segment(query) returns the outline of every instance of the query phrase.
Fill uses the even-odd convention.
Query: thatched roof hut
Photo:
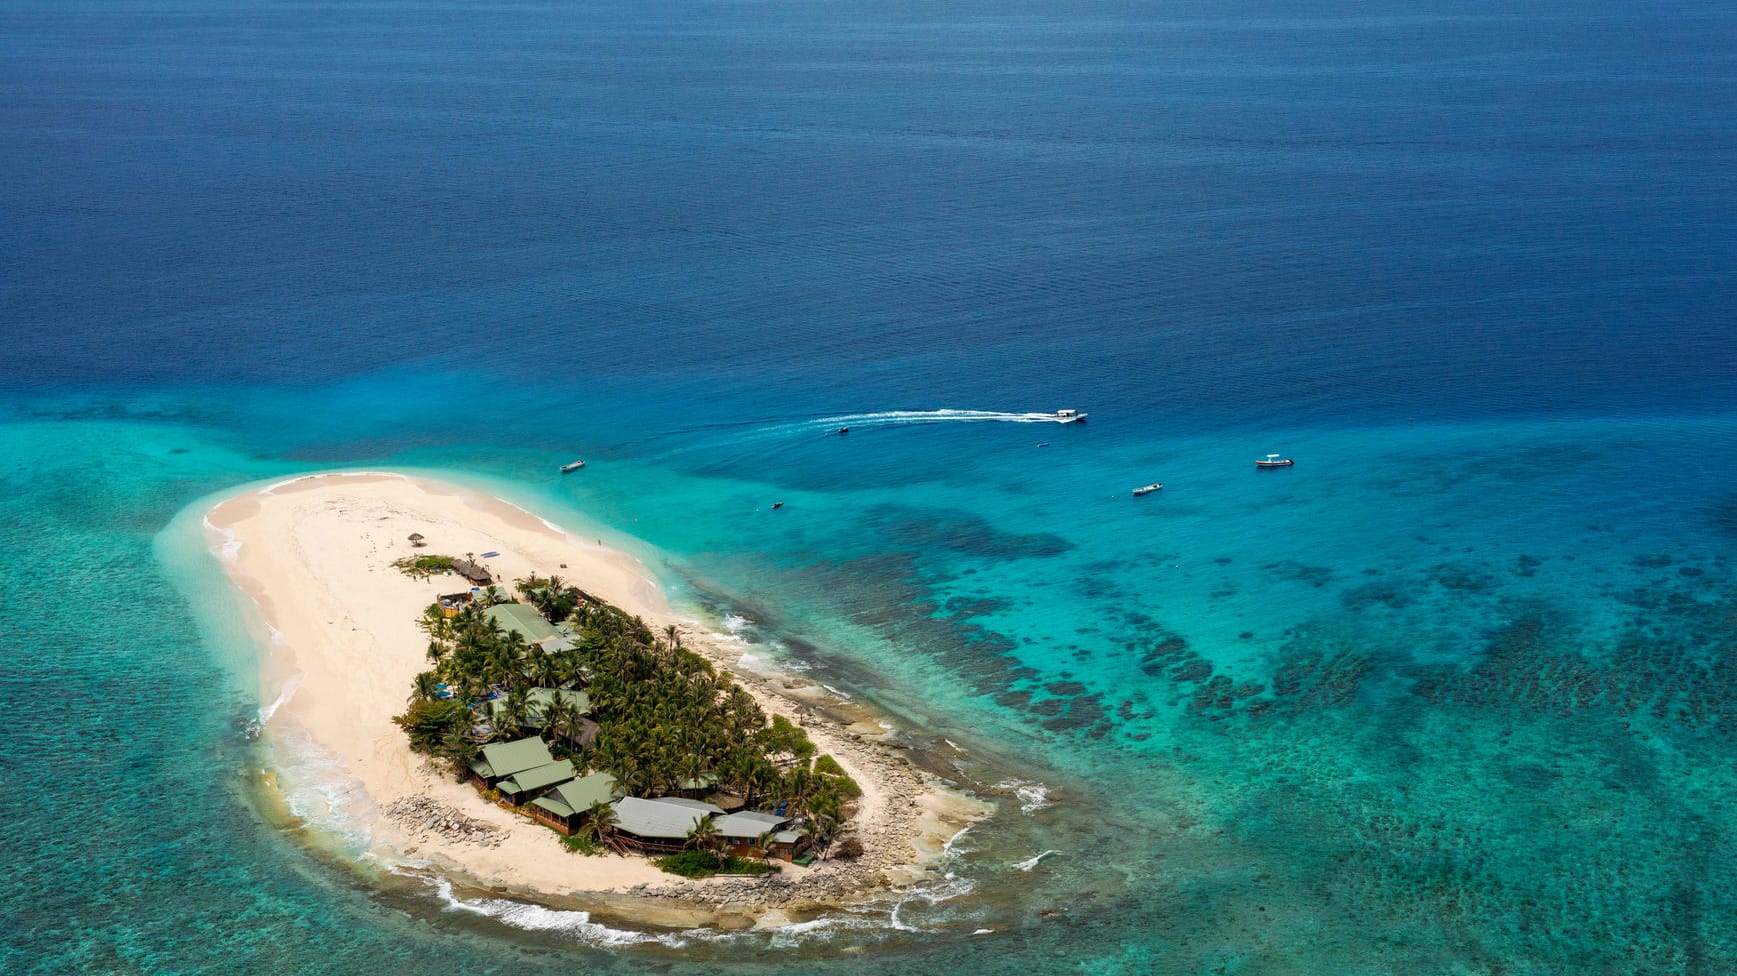
[[[419,533],[411,533],[408,538],[413,547],[423,547],[425,544],[425,537]]]
[[[467,559],[458,558],[453,561],[453,570],[474,584],[483,586],[490,585],[494,582],[493,577],[487,569]]]

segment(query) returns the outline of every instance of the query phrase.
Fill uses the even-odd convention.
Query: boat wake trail
[[[923,424],[1000,422],[1015,423],[1058,423],[1058,415],[1053,412],[1015,412],[956,409],[925,410],[902,410],[852,414],[829,417],[803,422],[800,426],[819,432],[832,432],[841,427],[862,428],[906,426]]]
[[[668,432],[661,437],[683,437],[689,440],[664,450],[660,456],[666,460],[679,455],[714,455],[710,463],[721,468],[768,457],[791,450],[812,439],[837,436],[842,430],[862,430],[963,423],[1063,423],[1076,418],[1065,418],[1054,412],[1021,412],[960,409],[867,411],[866,412],[775,422],[756,422],[703,425]],[[718,452],[724,452],[728,456],[716,458]]]

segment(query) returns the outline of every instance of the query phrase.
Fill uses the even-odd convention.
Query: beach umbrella
[[[412,533],[408,538],[412,545],[419,547],[423,545],[424,541],[424,537],[419,533]]]

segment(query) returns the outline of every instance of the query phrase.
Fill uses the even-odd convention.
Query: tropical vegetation
[[[452,612],[431,604],[421,618],[431,668],[416,677],[406,712],[395,718],[416,750],[443,761],[462,778],[483,744],[541,733],[556,758],[571,758],[577,768],[610,773],[627,793],[641,797],[714,789],[742,797],[748,809],[778,807],[787,815],[807,815],[818,841],[830,841],[862,792],[833,758],[818,753],[802,728],[781,716],[768,717],[749,693],[684,645],[675,626],[655,634],[641,619],[580,592],[555,576],[518,579],[516,591],[561,629],[567,640],[530,646],[518,632],[504,629],[486,613],[487,597]],[[535,689],[585,691],[591,714],[582,714],[569,695],[532,695]],[[592,816],[587,830],[607,831],[607,822]]]

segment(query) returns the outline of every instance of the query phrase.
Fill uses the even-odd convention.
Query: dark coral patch
[[[1414,602],[1414,597],[1405,585],[1397,582],[1383,580],[1349,588],[1341,592],[1340,597],[1342,603],[1351,611],[1358,612],[1377,605],[1398,609],[1408,606]]]
[[[1071,551],[1075,545],[1053,533],[1016,533],[1000,530],[980,516],[949,510],[917,510],[896,506],[880,506],[869,515],[901,548],[908,547],[927,552],[941,550],[1000,560],[1053,557]]]

